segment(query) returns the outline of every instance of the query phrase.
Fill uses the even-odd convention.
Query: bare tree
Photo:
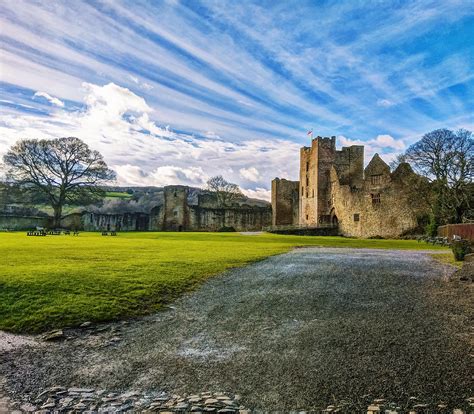
[[[423,135],[422,139],[408,148],[402,159],[408,161],[417,173],[426,177],[430,180],[435,196],[435,201],[432,207],[435,218],[441,223],[459,223],[464,218],[471,214],[474,204],[472,183],[474,175],[474,140],[472,132],[462,129],[456,132],[445,129],[439,129]]]
[[[235,201],[243,197],[243,195],[238,185],[226,181],[221,175],[210,178],[207,182],[207,188],[216,194],[217,202],[220,207],[232,205],[231,204]]]
[[[45,195],[54,211],[54,226],[59,227],[61,218],[63,206],[67,203],[82,203],[95,200],[105,194],[99,186],[115,178],[115,173],[108,168],[101,154],[97,151],[91,150],[80,138],[71,137],[48,140],[44,139],[40,140],[30,139],[21,140],[11,147],[3,159],[7,170],[7,177],[25,188],[35,188]]]

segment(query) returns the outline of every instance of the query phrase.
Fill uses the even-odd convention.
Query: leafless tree
[[[430,180],[435,196],[435,201],[433,205],[433,213],[440,223],[459,223],[464,218],[470,215],[474,206],[473,182],[474,172],[474,140],[472,132],[462,129],[456,132],[445,129],[439,129],[424,135],[421,140],[410,146],[401,158],[410,163],[416,172]]]
[[[102,197],[104,193],[100,186],[115,178],[115,173],[108,168],[101,154],[97,151],[91,150],[88,145],[78,138],[72,137],[53,139],[29,139],[21,140],[11,147],[3,159],[7,170],[7,177],[16,183],[26,188],[35,188],[45,195],[54,211],[54,226],[59,227],[61,218],[63,206],[67,203],[82,203]]]
[[[207,188],[216,194],[217,202],[220,207],[232,205],[231,204],[235,201],[243,197],[243,195],[238,185],[231,183],[227,181],[220,175],[210,178],[207,182]]]

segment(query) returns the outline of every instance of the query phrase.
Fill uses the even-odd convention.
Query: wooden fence
[[[442,237],[446,237],[450,239],[455,235],[467,240],[474,241],[474,223],[466,223],[464,224],[451,224],[438,227],[438,236]]]

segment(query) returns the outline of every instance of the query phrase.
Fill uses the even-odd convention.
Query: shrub
[[[438,219],[433,216],[430,217],[430,222],[427,224],[426,229],[426,234],[431,237],[436,237],[437,235],[437,231],[439,224]]]
[[[455,257],[455,260],[459,261],[463,261],[465,256],[469,253],[471,252],[470,243],[468,240],[456,240],[452,242],[452,250]]]

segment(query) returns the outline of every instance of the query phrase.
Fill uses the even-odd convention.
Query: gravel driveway
[[[239,393],[246,407],[268,409],[308,409],[325,407],[335,401],[346,400],[356,409],[364,409],[369,399],[382,398],[402,404],[415,395],[422,402],[437,404],[442,400],[452,407],[472,396],[473,350],[469,348],[472,298],[472,285],[446,280],[453,268],[434,262],[426,252],[350,249],[304,248],[228,272],[207,282],[198,290],[180,299],[163,312],[135,321],[67,331],[72,339],[59,343],[24,344],[4,351],[0,367],[12,395],[37,394],[39,390],[56,385],[102,387],[111,390],[165,390],[183,395],[211,391]]]

